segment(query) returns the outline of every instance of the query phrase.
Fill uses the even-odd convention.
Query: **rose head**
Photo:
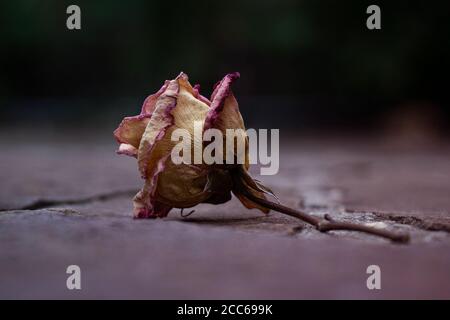
[[[139,115],[125,118],[114,132],[114,136],[119,143],[118,153],[137,158],[138,168],[145,182],[143,187],[134,198],[134,215],[138,218],[146,218],[165,217],[172,208],[189,208],[201,203],[219,204],[229,201],[232,193],[248,208],[257,208],[266,213],[270,210],[248,198],[249,193],[258,198],[265,199],[264,194],[272,192],[248,175],[248,138],[245,133],[245,126],[235,98],[231,90],[231,85],[239,76],[239,72],[226,75],[215,87],[210,100],[200,94],[198,85],[192,87],[186,74],[181,73],[178,77],[165,83],[160,90],[146,99]],[[196,164],[174,164],[170,156],[177,142],[170,138],[175,129],[185,129],[195,138],[191,140],[192,148],[204,149],[209,143],[195,137],[194,132],[194,123],[202,123],[202,130],[217,129],[225,134],[227,129],[243,129],[235,138],[245,145],[245,164],[207,164],[203,162]]]
[[[143,187],[134,198],[134,217],[139,218],[150,218],[165,217],[172,208],[189,208],[201,203],[219,204],[230,201],[232,192],[248,209],[257,208],[266,213],[271,209],[299,219],[312,225],[321,232],[333,230],[348,230],[364,232],[386,238],[396,242],[404,243],[409,241],[409,235],[397,233],[342,221],[337,221],[328,215],[320,218],[266,199],[265,194],[273,195],[272,191],[250,177],[247,171],[249,166],[248,151],[249,138],[246,133],[242,117],[239,111],[238,104],[231,90],[231,84],[239,77],[239,73],[228,74],[216,85],[209,101],[200,94],[198,85],[192,87],[186,74],[181,73],[178,77],[165,83],[160,90],[145,100],[139,115],[124,118],[114,133],[119,145],[118,153],[137,158],[138,168],[145,182]],[[213,162],[201,159],[193,164],[189,161],[173,161],[171,156],[178,143],[172,139],[180,131],[194,137],[187,140],[187,148],[182,147],[183,159],[187,155],[191,156],[192,150],[209,151],[214,150]],[[195,135],[199,123],[202,133],[220,132],[214,139],[224,139],[230,129],[234,131],[232,147],[223,149],[223,143],[216,148],[211,148],[216,141],[205,141],[202,136]]]

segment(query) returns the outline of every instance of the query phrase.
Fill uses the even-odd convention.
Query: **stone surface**
[[[0,154],[0,298],[207,298],[241,299],[276,298],[450,298],[450,178],[449,147],[424,150],[400,150],[385,147],[371,140],[359,141],[320,139],[283,143],[280,158],[280,171],[278,175],[260,177],[268,186],[272,187],[282,202],[315,215],[329,214],[334,218],[372,225],[411,233],[412,241],[407,245],[395,245],[383,239],[359,233],[338,231],[323,234],[295,219],[275,212],[265,216],[255,210],[247,210],[235,199],[221,206],[199,205],[191,216],[182,219],[178,210],[173,210],[164,220],[135,220],[131,218],[131,197],[141,185],[133,159],[114,155],[114,144],[105,143],[106,139],[74,141],[38,138],[30,140],[3,141],[9,152]],[[82,291],[66,289],[66,267],[72,264],[80,265],[82,272]],[[382,290],[368,290],[366,286],[366,267],[373,264],[379,265],[382,272]],[[252,174],[259,175],[256,166]]]

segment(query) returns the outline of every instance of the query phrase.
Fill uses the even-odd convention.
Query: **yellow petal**
[[[152,201],[157,201],[168,206],[183,207],[190,207],[203,201],[207,196],[203,191],[206,180],[205,172],[199,167],[184,164],[174,165],[169,155],[178,141],[171,141],[171,135],[173,131],[179,128],[188,130],[192,138],[192,145],[196,144],[202,147],[201,133],[199,139],[194,139],[194,122],[199,120],[202,124],[209,108],[206,103],[196,98],[197,93],[189,83],[186,75],[182,73],[176,79],[169,82],[166,89],[157,100],[154,111],[141,140],[138,151],[138,164],[141,174],[146,180],[145,186],[135,205],[136,209],[140,206],[149,207]],[[164,163],[164,170],[159,171],[163,159],[167,159]],[[152,198],[143,203],[142,199],[147,196]]]
[[[271,193],[270,189],[268,189],[260,184],[254,181],[252,177],[248,173],[244,167],[241,167],[232,175],[234,183],[233,193],[241,202],[245,207],[249,209],[256,208],[267,214],[271,210],[249,199],[242,190],[246,190],[244,191],[252,194],[252,195],[262,199],[266,199],[265,194],[267,193]]]
[[[132,146],[137,149],[139,146],[141,138],[150,119],[151,115],[138,115],[140,116],[128,117],[124,118],[117,129],[113,132],[116,139],[119,143],[127,144]]]
[[[155,194],[156,190],[155,186],[157,185],[159,176],[164,170],[167,157],[165,157],[159,160],[157,167],[151,179],[147,179],[145,183],[143,188],[136,194],[133,200],[134,210],[134,214],[135,218],[161,218],[166,216],[172,208],[172,206],[164,204],[158,201]]]
[[[129,144],[123,143],[122,142],[119,146],[119,148],[117,151],[118,154],[122,154],[134,157],[137,157],[137,149],[133,146]]]
[[[140,115],[124,118],[118,127],[114,132],[114,136],[119,143],[127,145],[127,146],[120,146],[117,152],[121,154],[136,156],[137,152],[135,151],[131,152],[132,148],[128,146],[129,145],[137,149],[140,144],[141,138],[156,106],[156,102],[160,96],[166,89],[168,85],[168,81],[166,81],[159,91],[147,97],[142,106]]]
[[[151,176],[159,159],[170,153],[175,145],[179,142],[171,140],[171,135],[173,131],[180,128],[188,130],[192,138],[192,145],[201,145],[202,141],[202,137],[194,138],[194,121],[203,122],[209,109],[207,104],[194,97],[194,90],[189,83],[186,75],[182,73],[174,80],[170,81],[166,90],[159,98],[152,116],[146,128],[139,146],[138,155],[138,164],[140,172],[143,177]]]
[[[171,160],[168,160],[164,171],[160,174],[156,190],[157,194],[157,199],[163,203],[179,208],[188,208],[205,201],[210,195],[204,190],[207,180],[206,172],[196,167],[183,164],[179,165],[175,165]]]
[[[223,133],[224,139],[223,143],[224,149],[223,154],[226,155],[226,141],[227,129],[233,129],[235,134],[234,147],[234,154],[235,162],[239,155],[244,159],[245,166],[248,170],[249,164],[248,138],[245,132],[245,127],[243,119],[239,111],[238,104],[231,90],[231,84],[241,76],[237,72],[226,75],[216,86],[211,98],[211,107],[206,117],[204,127],[204,131],[213,128],[218,129]],[[240,142],[244,147],[243,154],[239,154],[239,150],[237,148]]]

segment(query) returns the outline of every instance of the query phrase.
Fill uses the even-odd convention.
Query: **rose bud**
[[[219,204],[230,201],[232,192],[247,209],[256,208],[267,214],[271,209],[299,219],[314,226],[318,230],[322,232],[333,230],[347,230],[364,232],[386,238],[396,242],[408,242],[409,236],[367,226],[334,220],[328,214],[321,218],[266,200],[266,193],[274,196],[271,190],[252,178],[247,171],[249,166],[248,151],[248,139],[237,102],[231,90],[231,84],[239,77],[239,73],[232,73],[225,76],[215,87],[210,100],[199,94],[199,85],[192,87],[186,74],[181,73],[177,78],[166,82],[159,91],[147,98],[144,102],[139,115],[125,118],[114,132],[114,136],[119,143],[118,153],[136,157],[139,171],[145,182],[143,187],[134,198],[134,217],[139,218],[150,218],[165,217],[172,208],[189,208],[201,203]],[[172,133],[178,129],[185,129],[193,139],[189,141],[191,151],[199,150],[202,155],[212,143],[202,136],[214,129],[219,131],[224,140],[223,150],[215,150],[214,158],[220,161],[206,163],[202,156],[200,161],[173,163],[171,154],[178,142],[172,140]],[[234,129],[236,143],[229,153],[225,139],[227,129]],[[195,134],[195,126],[198,122],[202,125],[200,137]],[[245,148],[238,148],[239,144]]]
[[[239,77],[239,73],[228,74],[216,86],[210,100],[200,95],[198,86],[192,87],[186,74],[181,73],[175,80],[166,81],[160,90],[146,99],[138,116],[124,118],[114,134],[119,144],[118,153],[136,157],[140,173],[145,180],[144,186],[134,198],[134,216],[140,218],[165,217],[172,208],[189,208],[201,203],[223,203],[231,199],[232,191],[247,208],[258,208],[264,212],[270,210],[250,200],[232,186],[239,182],[257,196],[264,198],[264,193],[270,191],[248,176],[248,142],[242,117],[230,87],[232,83]],[[193,136],[192,149],[200,147],[202,151],[208,144],[194,135],[194,125],[197,121],[203,124],[203,132],[209,129],[219,129],[225,137],[226,129],[242,129],[244,133],[235,138],[241,139],[246,151],[244,164],[220,164],[206,165],[202,159],[200,164],[173,164],[170,154],[178,141],[172,141],[171,136],[175,129],[185,129]],[[226,156],[224,151],[221,155]]]

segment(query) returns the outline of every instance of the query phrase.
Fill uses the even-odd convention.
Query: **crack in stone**
[[[295,225],[297,226],[290,227],[286,233],[287,236],[291,236],[292,237],[297,235],[304,231],[306,228],[306,226],[304,225]]]
[[[27,205],[18,208],[10,209],[0,209],[0,212],[5,211],[30,210],[37,210],[50,208],[56,206],[70,205],[79,204],[84,204],[99,201],[107,201],[118,197],[129,196],[133,196],[139,191],[136,189],[130,189],[128,190],[122,190],[100,194],[95,195],[82,198],[74,199],[57,200],[51,199],[38,199]]]
[[[422,230],[429,231],[442,231],[450,233],[450,224],[443,223],[439,222],[435,222],[427,221],[423,219],[417,217],[397,214],[393,213],[387,213],[372,211],[363,211],[359,210],[347,209],[346,212],[353,213],[362,213],[366,214],[370,213],[377,217],[378,219],[386,221],[391,221],[397,223],[414,227]]]
[[[382,215],[378,213],[374,213],[377,217],[381,216],[388,220],[396,222],[402,224],[408,225],[427,231],[442,231],[450,233],[450,225],[448,224],[437,222],[426,221],[422,219],[416,217],[408,216],[404,216],[388,215],[384,214]]]
[[[0,209],[0,212],[23,210],[33,210],[50,209],[63,214],[80,214],[74,210],[66,209],[57,209],[52,207],[59,206],[81,204],[86,204],[98,201],[106,201],[120,197],[129,197],[134,195],[139,190],[135,189],[129,189],[127,190],[121,190],[75,199],[56,200],[54,199],[38,199],[27,205],[14,209]],[[381,221],[388,221],[410,226],[419,229],[427,231],[443,231],[450,234],[450,224],[428,221],[417,217],[392,213],[372,211],[366,211],[351,209],[345,209],[345,213],[352,213],[371,214]],[[225,221],[218,221],[211,219],[201,219],[197,218],[183,219],[186,222],[201,224],[221,226],[233,226],[240,225],[244,227],[256,226],[261,224],[265,224],[265,217],[257,217],[253,218],[233,219]],[[294,236],[305,230],[304,224],[296,226],[287,228],[287,236]]]
[[[66,216],[70,216],[74,215],[79,216],[84,216],[79,212],[77,211],[72,209],[62,208],[48,208],[47,210],[51,212],[55,212],[62,215]]]

